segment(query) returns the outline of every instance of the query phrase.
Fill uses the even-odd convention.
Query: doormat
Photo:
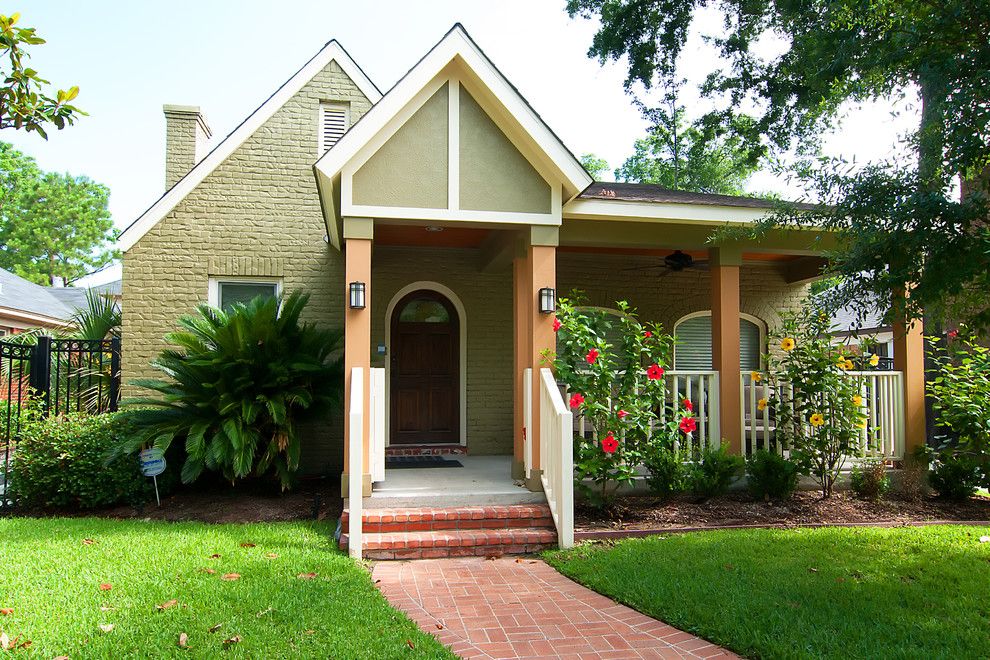
[[[386,469],[392,469],[423,468],[448,468],[463,467],[462,463],[457,460],[439,456],[390,456],[386,457]]]

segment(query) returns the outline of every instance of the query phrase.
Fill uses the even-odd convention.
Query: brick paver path
[[[736,657],[728,651],[619,604],[564,577],[541,560],[507,557],[491,560],[479,557],[377,563],[372,572],[377,584],[391,604],[409,615],[422,629],[436,636],[441,642],[463,658],[683,658]]]

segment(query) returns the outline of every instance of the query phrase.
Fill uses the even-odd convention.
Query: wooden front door
[[[390,444],[460,443],[459,320],[456,310],[447,298],[435,291],[421,290],[406,295],[394,308],[391,320],[390,426]]]

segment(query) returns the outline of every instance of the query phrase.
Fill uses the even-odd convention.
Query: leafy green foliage
[[[750,658],[967,658],[982,656],[990,645],[984,602],[990,589],[990,544],[978,542],[987,527],[949,525],[920,527],[727,530],[653,536],[546,553],[547,560],[563,574],[619,602]]]
[[[575,438],[575,483],[580,492],[593,504],[600,507],[608,506],[619,485],[631,483],[642,460],[651,425],[658,420],[657,411],[663,408],[665,396],[662,366],[669,364],[673,346],[673,337],[663,332],[661,327],[654,323],[641,324],[630,305],[618,301],[616,312],[579,305],[579,297],[559,299],[556,318],[557,336],[557,351],[544,356],[552,364],[558,381],[566,384],[569,395],[568,403],[577,415],[583,415],[595,432],[592,438]],[[584,480],[592,481],[595,487],[589,487]]]
[[[854,494],[859,498],[875,502],[880,500],[889,492],[891,485],[890,478],[887,473],[885,462],[877,460],[871,460],[855,465],[850,472],[850,487]]]
[[[86,293],[87,306],[79,310],[73,315],[72,320],[75,329],[73,334],[80,339],[106,339],[120,335],[120,329],[122,321],[121,313],[118,303],[110,296],[101,294],[91,288]]]
[[[120,255],[107,245],[114,239],[115,230],[108,208],[109,189],[87,178],[58,173],[43,173],[34,165],[32,160],[6,145],[0,145],[0,198],[0,267],[40,284],[53,285],[57,277],[69,282],[96,268],[102,267]]]
[[[741,456],[728,453],[723,445],[716,449],[707,446],[701,453],[700,459],[693,463],[689,469],[688,478],[692,492],[703,500],[722,495],[727,492],[733,480],[743,467],[745,461]]]
[[[119,457],[109,463],[105,461],[107,452],[130,438],[134,429],[117,413],[90,415],[78,413],[55,417],[42,417],[28,408],[23,408],[20,421],[20,438],[11,464],[10,483],[12,496],[19,504],[30,507],[69,507],[83,509],[107,506],[120,503],[139,504],[153,497],[153,482],[140,473],[137,458],[131,455]],[[160,487],[165,487],[169,480],[159,478]]]
[[[973,496],[980,484],[984,482],[984,473],[980,466],[971,455],[945,450],[935,455],[931,463],[929,475],[929,483],[938,493],[942,497],[950,500],[961,501]]]
[[[776,440],[784,445],[805,472],[810,473],[821,485],[823,497],[830,497],[846,457],[858,448],[860,432],[866,421],[861,408],[861,383],[844,372],[854,367],[850,357],[831,344],[828,332],[829,317],[808,306],[801,312],[784,315],[782,324],[775,332],[772,339],[780,348],[780,353],[771,352],[767,357],[772,396],[759,404],[768,406],[777,420]]]
[[[18,27],[20,15],[16,13],[9,16],[0,15],[0,76],[4,80],[0,86],[0,129],[10,128],[37,133],[47,139],[46,125],[52,124],[59,130],[74,123],[78,116],[87,114],[70,103],[78,96],[79,89],[76,85],[66,90],[56,90],[54,98],[47,90],[48,81],[40,77],[37,71],[27,65],[28,53],[25,47],[42,45],[46,41],[38,36],[34,28]]]
[[[933,338],[929,355],[934,366],[935,375],[926,385],[939,425],[952,431],[959,437],[953,451],[971,454],[973,460],[990,467],[990,348],[980,345],[972,338],[965,336],[956,336],[943,343]]]
[[[779,154],[795,148],[798,154],[815,154],[822,136],[839,123],[845,103],[919,97],[920,119],[917,130],[904,137],[904,157],[859,170],[841,159],[805,164],[796,173],[811,184],[821,206],[813,209],[793,207],[764,222],[762,230],[801,224],[820,225],[836,238],[839,246],[829,254],[845,281],[834,304],[855,306],[864,316],[871,307],[910,287],[911,299],[892,308],[890,318],[961,318],[982,329],[990,328],[990,306],[986,300],[989,240],[986,228],[990,122],[990,3],[973,0],[949,0],[937,3],[926,0],[814,0],[799,3],[684,0],[568,0],[568,13],[601,21],[588,54],[603,61],[627,59],[626,87],[667,88],[678,83],[685,47],[701,10],[718,10],[724,17],[722,29],[706,37],[716,52],[700,92],[713,104],[703,123],[735,132],[754,156]],[[740,111],[753,113],[751,123],[733,124]],[[955,200],[956,176],[962,179],[963,201]]]
[[[648,444],[644,452],[643,463],[648,472],[646,482],[651,491],[658,496],[665,499],[687,490],[689,484],[688,479],[688,471],[685,465],[672,449],[661,442],[653,442]]]
[[[608,173],[610,169],[608,162],[592,153],[586,153],[581,156],[580,160],[582,165],[595,181],[602,181],[604,175]]]
[[[187,458],[182,470],[182,481],[191,483],[206,469],[218,471],[230,481],[273,470],[284,488],[289,488],[300,458],[299,420],[306,415],[325,412],[341,404],[343,384],[341,352],[343,332],[322,330],[299,321],[309,296],[295,291],[283,300],[260,296],[246,304],[235,304],[228,312],[200,304],[197,315],[180,318],[181,330],[167,335],[165,340],[179,348],[165,350],[152,364],[169,379],[134,381],[160,396],[133,399],[126,414],[140,432],[119,450],[133,452],[148,443],[165,448],[176,438],[184,439]]]
[[[677,105],[676,94],[669,94],[666,107],[641,108],[644,116],[651,124],[649,135],[634,142],[634,153],[614,172],[617,181],[658,184],[670,189],[706,193],[740,195],[749,177],[758,169],[758,165],[744,149],[740,138],[731,132],[717,131],[701,122],[685,123],[685,107]],[[744,123],[749,119],[743,117],[733,121]]]
[[[775,452],[759,449],[746,461],[747,484],[750,492],[754,498],[761,500],[786,500],[792,496],[797,487],[800,476],[800,466],[795,462]]]

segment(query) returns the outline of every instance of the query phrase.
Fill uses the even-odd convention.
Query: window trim
[[[765,368],[765,358],[767,347],[767,337],[768,333],[767,324],[761,319],[752,315],[740,312],[739,316],[757,326],[760,334],[760,346],[759,361],[761,370]],[[703,310],[684,315],[675,322],[673,328],[673,334],[676,339],[677,335],[677,328],[684,322],[691,319],[699,317],[712,317],[712,310]],[[677,362],[677,350],[679,342],[675,341],[674,344],[672,360],[676,367]]]
[[[344,134],[351,127],[351,121],[350,104],[331,101],[321,101],[318,106],[317,115],[317,157],[320,158],[332,147],[325,147],[324,138],[324,118],[325,114],[328,110],[337,111],[342,111],[344,115]]]
[[[275,297],[281,297],[283,290],[283,282],[281,277],[265,276],[210,276],[208,290],[208,304],[214,307],[220,308],[220,285],[228,283],[233,284],[251,284],[260,285],[275,284]]]

